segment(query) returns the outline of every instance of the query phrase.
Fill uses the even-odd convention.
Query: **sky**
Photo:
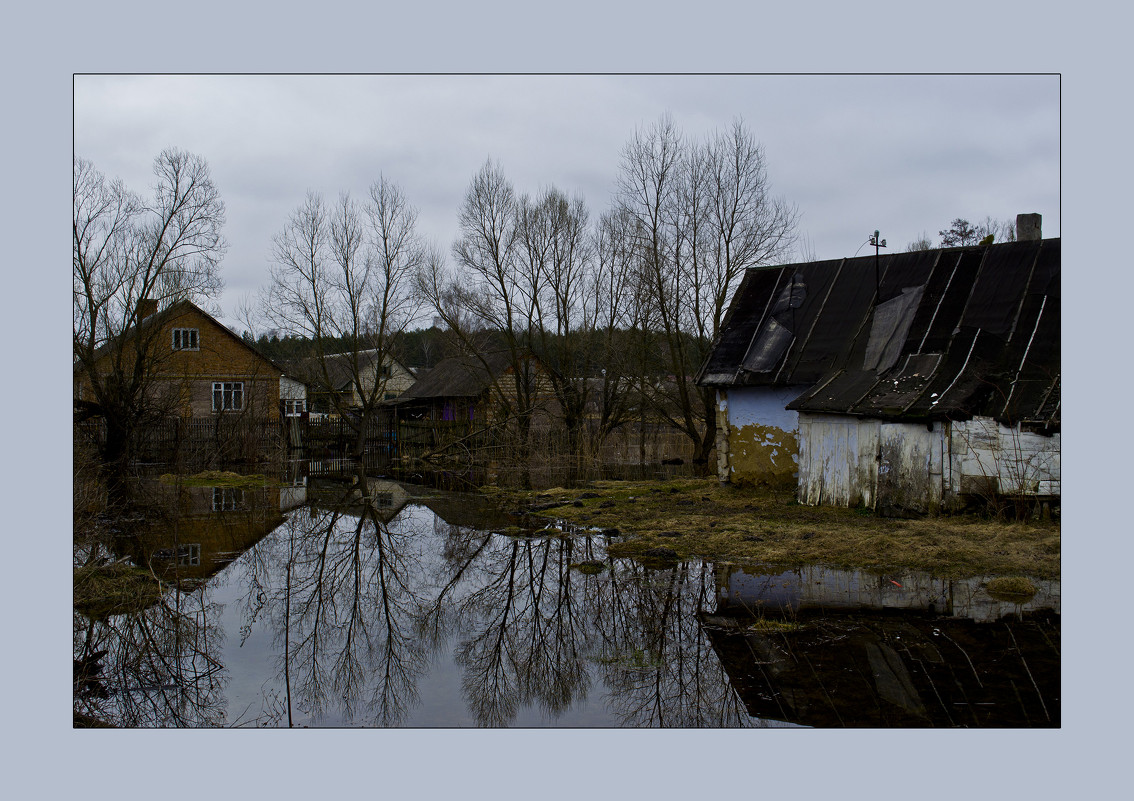
[[[741,118],[763,148],[772,192],[798,207],[800,240],[818,259],[856,255],[876,228],[893,253],[925,233],[936,245],[952,218],[1014,220],[1017,213],[1041,213],[1044,237],[1060,236],[1060,76],[1040,73],[968,75],[249,75],[76,75],[74,79],[74,152],[144,196],[151,196],[153,159],[163,148],[178,147],[205,157],[226,206],[228,250],[221,267],[226,289],[218,300],[224,322],[237,326],[237,308],[268,283],[272,240],[311,189],[331,200],[344,190],[361,199],[380,174],[396,182],[419,212],[419,232],[448,251],[457,233],[457,210],[473,174],[491,157],[522,194],[553,186],[586,199],[593,220],[610,207],[623,148],[634,132],[669,113],[686,138],[699,139]]]

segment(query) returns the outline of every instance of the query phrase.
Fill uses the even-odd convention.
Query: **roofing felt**
[[[444,397],[475,397],[481,395],[511,364],[510,355],[504,351],[494,351],[485,353],[455,356],[444,359],[422,376],[398,398],[399,402]]]
[[[1000,420],[1058,426],[1060,359],[1060,239],[1049,239],[884,255],[874,256],[749,269],[736,293],[717,340],[698,377],[699,383],[722,387],[812,385],[787,408],[873,417],[927,419],[986,415]]]

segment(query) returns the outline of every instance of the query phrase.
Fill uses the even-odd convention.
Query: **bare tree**
[[[640,389],[647,371],[635,368],[646,363],[644,358],[635,358],[636,349],[628,349],[625,345],[650,327],[643,322],[649,317],[649,296],[644,291],[644,282],[639,279],[639,264],[628,229],[634,222],[625,211],[616,208],[601,217],[595,234],[593,288],[594,292],[597,360],[602,364],[597,396],[598,418],[592,450],[597,451],[609,434],[630,420],[634,409],[631,397],[636,378]]]
[[[414,319],[417,310],[412,280],[424,260],[426,251],[416,231],[416,210],[411,207],[396,184],[381,176],[371,187],[367,203],[360,205],[344,192],[332,207],[312,191],[274,240],[272,279],[261,304],[267,319],[287,332],[312,338],[317,356],[307,378],[328,397],[335,411],[348,418],[356,431],[354,457],[362,457],[367,429],[378,414],[385,391],[388,366],[394,355],[396,335]],[[344,397],[338,393],[339,381],[330,359],[338,355],[337,363],[345,366],[353,392]],[[333,354],[328,343],[336,342]]]
[[[964,218],[955,218],[947,229],[938,232],[941,237],[941,247],[948,247],[972,245],[984,243],[1015,241],[1016,237],[1015,222],[1012,220],[998,221],[986,215],[985,222],[974,225]]]
[[[782,260],[794,247],[798,213],[795,207],[771,195],[763,149],[739,119],[726,132],[718,132],[700,144],[685,141],[669,116],[663,116],[655,125],[635,133],[623,152],[617,204],[634,220],[632,239],[657,313],[671,374],[668,381],[659,382],[653,408],[695,442],[698,462],[706,460],[715,440],[715,412],[712,393],[694,388],[690,378],[707,353],[720,328],[729,301],[746,268]]]
[[[73,323],[74,366],[81,397],[77,404],[79,415],[103,417],[108,431],[100,456],[104,463],[124,466],[130,455],[137,430],[152,418],[169,412],[172,398],[162,398],[155,380],[169,351],[157,342],[160,326],[143,326],[143,317],[180,299],[202,303],[215,296],[222,286],[218,266],[227,246],[220,232],[225,220],[224,205],[203,157],[172,148],[156,156],[153,171],[157,180],[152,200],[145,200],[128,190],[120,180],[109,180],[89,162],[76,156],[74,160]]]
[[[979,229],[963,218],[955,218],[950,224],[948,228],[938,232],[941,237],[941,247],[962,246],[976,244],[985,234],[981,233]]]
[[[929,250],[934,246],[926,231],[922,232],[916,239],[908,244],[905,249],[906,252],[912,252]]]
[[[517,220],[521,270],[534,290],[534,312],[531,318],[531,344],[554,395],[566,436],[569,453],[577,463],[582,456],[583,435],[592,394],[591,374],[596,371],[591,348],[597,313],[592,257],[593,241],[589,234],[587,209],[581,197],[570,200],[553,186],[534,200],[524,195],[517,207]]]
[[[517,222],[518,203],[513,186],[490,158],[472,179],[459,211],[459,236],[453,247],[453,255],[464,276],[461,280],[464,292],[449,291],[449,296],[460,294],[471,325],[461,328],[452,317],[447,321],[471,352],[483,357],[484,340],[473,338],[477,330],[498,332],[508,353],[510,381],[506,392],[497,381],[495,396],[503,419],[514,422],[515,449],[521,463],[527,460],[529,435],[537,401],[537,368],[531,356],[529,334],[532,320],[536,313],[539,275],[520,268]]]

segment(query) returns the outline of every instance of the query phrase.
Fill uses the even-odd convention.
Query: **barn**
[[[795,486],[800,503],[866,507],[889,513],[922,513],[954,508],[978,497],[1058,501],[1060,488],[1060,239],[1042,239],[1038,215],[1017,217],[1018,241],[748,269],[736,292],[721,331],[698,376],[698,383],[716,388],[718,412],[717,469],[722,482]]]

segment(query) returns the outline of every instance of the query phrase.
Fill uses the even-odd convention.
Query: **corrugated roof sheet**
[[[875,256],[750,269],[737,290],[717,341],[699,375],[699,383],[724,387],[813,385],[788,408],[872,417],[926,419],[985,415],[1006,421],[1058,426],[1060,359],[1060,239],[1050,239],[884,255],[878,258],[876,279]]]

